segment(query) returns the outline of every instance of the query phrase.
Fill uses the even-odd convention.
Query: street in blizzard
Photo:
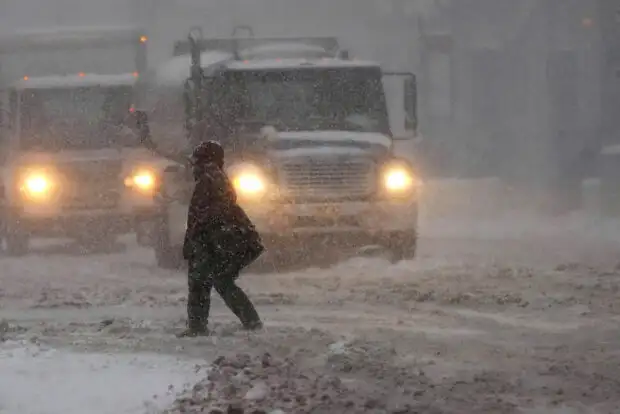
[[[138,166],[111,175],[126,196],[138,192],[149,212],[144,221],[134,214],[120,239],[127,247],[127,252],[82,252],[37,243],[7,245],[8,255],[0,259],[0,413],[37,413],[102,412],[176,412],[475,413],[616,413],[620,408],[617,388],[620,378],[613,362],[620,343],[617,333],[618,303],[617,223],[609,219],[603,222],[584,213],[551,219],[512,210],[511,220],[492,215],[489,194],[495,190],[495,180],[430,180],[423,185],[415,160],[398,151],[414,143],[417,126],[416,76],[399,72],[405,135],[399,138],[392,131],[380,65],[349,59],[335,39],[287,39],[279,38],[207,39],[194,34],[186,41],[176,43],[174,60],[137,80],[151,86],[128,104],[119,105],[128,141],[142,154]],[[252,298],[265,325],[262,330],[248,332],[216,301],[210,316],[209,336],[178,338],[174,335],[186,327],[187,286],[181,247],[193,183],[187,153],[203,135],[217,136],[227,156],[227,171],[241,203],[267,244],[264,262],[244,272],[237,282]],[[63,198],[66,179],[55,181],[37,170],[38,175],[13,184],[16,174],[3,175],[4,185],[17,189],[10,206],[45,211],[57,218],[56,199],[24,197],[56,187]],[[148,110],[164,107],[159,100],[180,103],[178,129],[162,138],[158,127],[165,113]],[[54,150],[43,165],[56,167],[63,151]],[[11,142],[22,142],[21,120],[11,131]],[[375,257],[361,257],[360,248],[376,243]],[[136,130],[132,122],[134,114],[149,123]],[[20,221],[6,221],[12,238]],[[474,204],[478,194],[485,194],[485,203]],[[360,102],[347,105],[353,93]],[[176,72],[183,76],[166,85]]]

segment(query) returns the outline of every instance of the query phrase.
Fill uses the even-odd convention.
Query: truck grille
[[[58,167],[64,179],[65,183],[62,194],[62,206],[69,209],[107,209],[114,208],[118,205],[121,195],[121,177],[122,165],[120,161],[99,161],[68,163]]]
[[[118,204],[120,200],[120,192],[116,189],[112,189],[101,186],[94,186],[86,190],[81,189],[63,197],[63,206],[69,209],[108,209],[115,208]]]
[[[373,160],[356,158],[351,160],[332,159],[300,161],[298,160],[285,162],[281,167],[281,185],[285,192],[290,196],[296,199],[351,199],[362,198],[371,194],[375,185],[375,170]]]

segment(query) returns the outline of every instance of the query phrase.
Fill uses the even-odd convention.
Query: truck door
[[[406,72],[383,72],[383,82],[391,130],[394,140],[393,150],[395,155],[406,159],[413,163],[415,157],[416,147],[421,138],[418,134],[417,103],[417,84],[415,74]]]

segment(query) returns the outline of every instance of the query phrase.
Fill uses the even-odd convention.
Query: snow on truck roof
[[[262,44],[239,51],[239,60],[231,61],[226,65],[228,69],[235,70],[288,69],[303,67],[318,67],[322,68],[327,67],[337,68],[356,67],[379,67],[379,63],[344,59],[335,56],[334,51],[329,51],[321,46],[311,44],[297,43],[293,41],[280,41]]]
[[[22,79],[14,83],[13,87],[20,90],[33,89],[77,88],[79,87],[108,86],[131,86],[135,84],[137,80],[136,74],[107,75],[89,74],[77,75],[35,77]]]
[[[362,67],[380,67],[379,63],[368,61],[347,60],[335,58],[270,58],[235,60],[231,54],[218,51],[211,51],[201,53],[201,61],[203,69],[212,69],[218,67],[236,71],[253,70],[275,70],[280,69],[287,70],[299,68],[339,68]],[[191,60],[190,55],[183,55],[174,58],[156,69],[154,78],[156,83],[161,86],[181,86],[190,76]],[[250,54],[258,53],[254,48]],[[241,54],[242,58],[248,56]]]
[[[31,29],[0,33],[0,52],[9,52],[18,51],[24,47],[45,47],[64,46],[68,41],[72,44],[90,44],[94,42],[101,42],[105,43],[116,42],[125,42],[144,38],[146,41],[145,31],[143,28],[131,26],[108,26],[90,27],[75,26],[71,27],[57,27],[42,29]]]
[[[273,58],[300,57],[320,57],[333,56],[332,53],[327,52],[325,48],[317,45],[280,41],[281,42],[268,43],[241,50],[239,53],[241,59],[253,59],[260,58],[264,59]]]
[[[144,32],[143,28],[136,26],[59,26],[55,27],[30,29],[20,29],[9,32],[0,33],[0,37],[6,36],[9,37],[13,36],[42,35],[53,35],[58,34],[62,35],[69,34],[78,34],[93,35],[115,33],[139,33]]]

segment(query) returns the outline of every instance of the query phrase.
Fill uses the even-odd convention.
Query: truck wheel
[[[29,235],[21,229],[18,222],[10,222],[6,224],[5,230],[6,252],[9,256],[21,256],[26,255],[29,251]]]
[[[391,263],[397,263],[404,260],[411,260],[415,258],[417,250],[417,233],[414,231],[410,231],[406,232],[400,232],[388,235],[382,244],[389,253],[389,259]]]
[[[170,242],[168,221],[166,214],[162,214],[159,218],[156,219],[154,247],[155,256],[158,267],[165,269],[176,270],[180,269],[183,264],[182,246],[173,246]]]

